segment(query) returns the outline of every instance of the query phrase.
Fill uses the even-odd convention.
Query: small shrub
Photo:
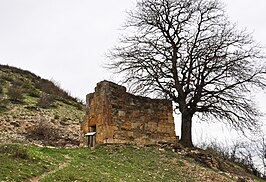
[[[46,120],[42,119],[38,124],[29,131],[29,134],[31,138],[42,140],[46,143],[49,143],[51,141],[55,141],[59,139],[60,139],[59,129],[57,129],[51,126]]]
[[[31,88],[33,89],[28,90],[28,94],[29,96],[37,98],[41,96],[40,95],[39,91],[34,88]]]
[[[13,157],[23,159],[28,159],[30,158],[27,150],[24,148],[20,146],[16,145],[4,145],[0,146],[0,153],[11,155]]]
[[[38,98],[39,97],[40,97],[39,91],[35,88],[31,81],[27,80],[26,80],[22,83],[22,87],[26,94],[27,92],[29,96]]]
[[[0,98],[0,113],[3,112],[7,111],[9,102],[9,100],[2,98]]]
[[[42,93],[40,98],[37,104],[37,106],[44,108],[47,108],[52,106],[55,101],[55,99],[52,95],[44,93]]]
[[[16,103],[20,103],[23,102],[23,92],[21,88],[20,87],[12,86],[13,87],[9,87],[7,94],[10,100],[11,101]]]
[[[30,90],[33,88],[32,83],[28,80],[24,80],[21,84],[24,89],[29,91]]]
[[[19,87],[23,88],[23,81],[17,78],[15,79],[14,79],[10,82],[14,85],[12,86]]]

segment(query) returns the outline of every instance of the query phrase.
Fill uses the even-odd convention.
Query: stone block
[[[128,121],[124,121],[123,123],[122,121],[121,128],[123,130],[131,130],[131,123]]]

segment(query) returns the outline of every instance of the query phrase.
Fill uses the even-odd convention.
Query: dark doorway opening
[[[96,132],[96,125],[92,125],[94,126],[90,126],[90,132]]]

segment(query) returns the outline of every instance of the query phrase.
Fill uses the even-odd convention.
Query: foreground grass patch
[[[233,181],[237,181],[237,179],[213,169],[205,167],[191,158],[187,158],[186,156],[166,150],[162,150],[157,147],[139,147],[131,145],[101,145],[93,149],[87,148],[70,148],[72,149],[57,148],[37,147],[32,145],[12,144],[7,145],[0,145],[0,181],[29,181],[33,179],[36,181],[44,181],[46,182],[55,181],[127,181],[131,182],[140,181],[214,181],[218,182]]]
[[[16,144],[6,144],[4,145],[0,145],[0,181],[20,181],[28,179],[32,177],[38,176],[46,172],[55,168],[60,163],[64,160],[63,154],[56,149],[41,148],[34,146],[30,145]]]
[[[100,146],[93,149],[84,148],[80,149],[70,149],[69,154],[73,159],[68,166],[43,179],[43,181],[80,181],[150,181],[179,181],[185,178],[178,175],[174,169],[176,166],[164,160],[171,160],[170,156],[168,159],[167,154],[172,151],[159,151],[158,148],[152,147],[139,148],[134,146],[120,145],[114,145],[110,146]],[[176,155],[172,157],[178,157]],[[182,164],[180,161],[179,165]]]

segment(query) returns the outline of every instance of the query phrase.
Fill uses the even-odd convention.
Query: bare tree
[[[181,133],[181,144],[187,147],[193,147],[191,134],[192,122],[192,117],[197,115],[203,120],[210,120],[214,118],[217,120],[230,123],[233,127],[243,129],[243,128],[254,129],[258,123],[257,119],[260,114],[255,105],[250,97],[251,89],[260,88],[265,88],[265,68],[264,57],[261,53],[261,48],[255,43],[250,35],[244,31],[238,31],[235,25],[230,23],[224,13],[223,5],[219,1],[209,0],[139,0],[135,10],[128,13],[128,20],[125,26],[127,30],[126,35],[122,37],[120,45],[110,52],[113,60],[110,64],[110,68],[115,70],[120,73],[124,73],[125,82],[130,83],[132,90],[141,94],[146,94],[155,93],[171,100],[177,104],[176,108],[181,114],[182,118]]]

